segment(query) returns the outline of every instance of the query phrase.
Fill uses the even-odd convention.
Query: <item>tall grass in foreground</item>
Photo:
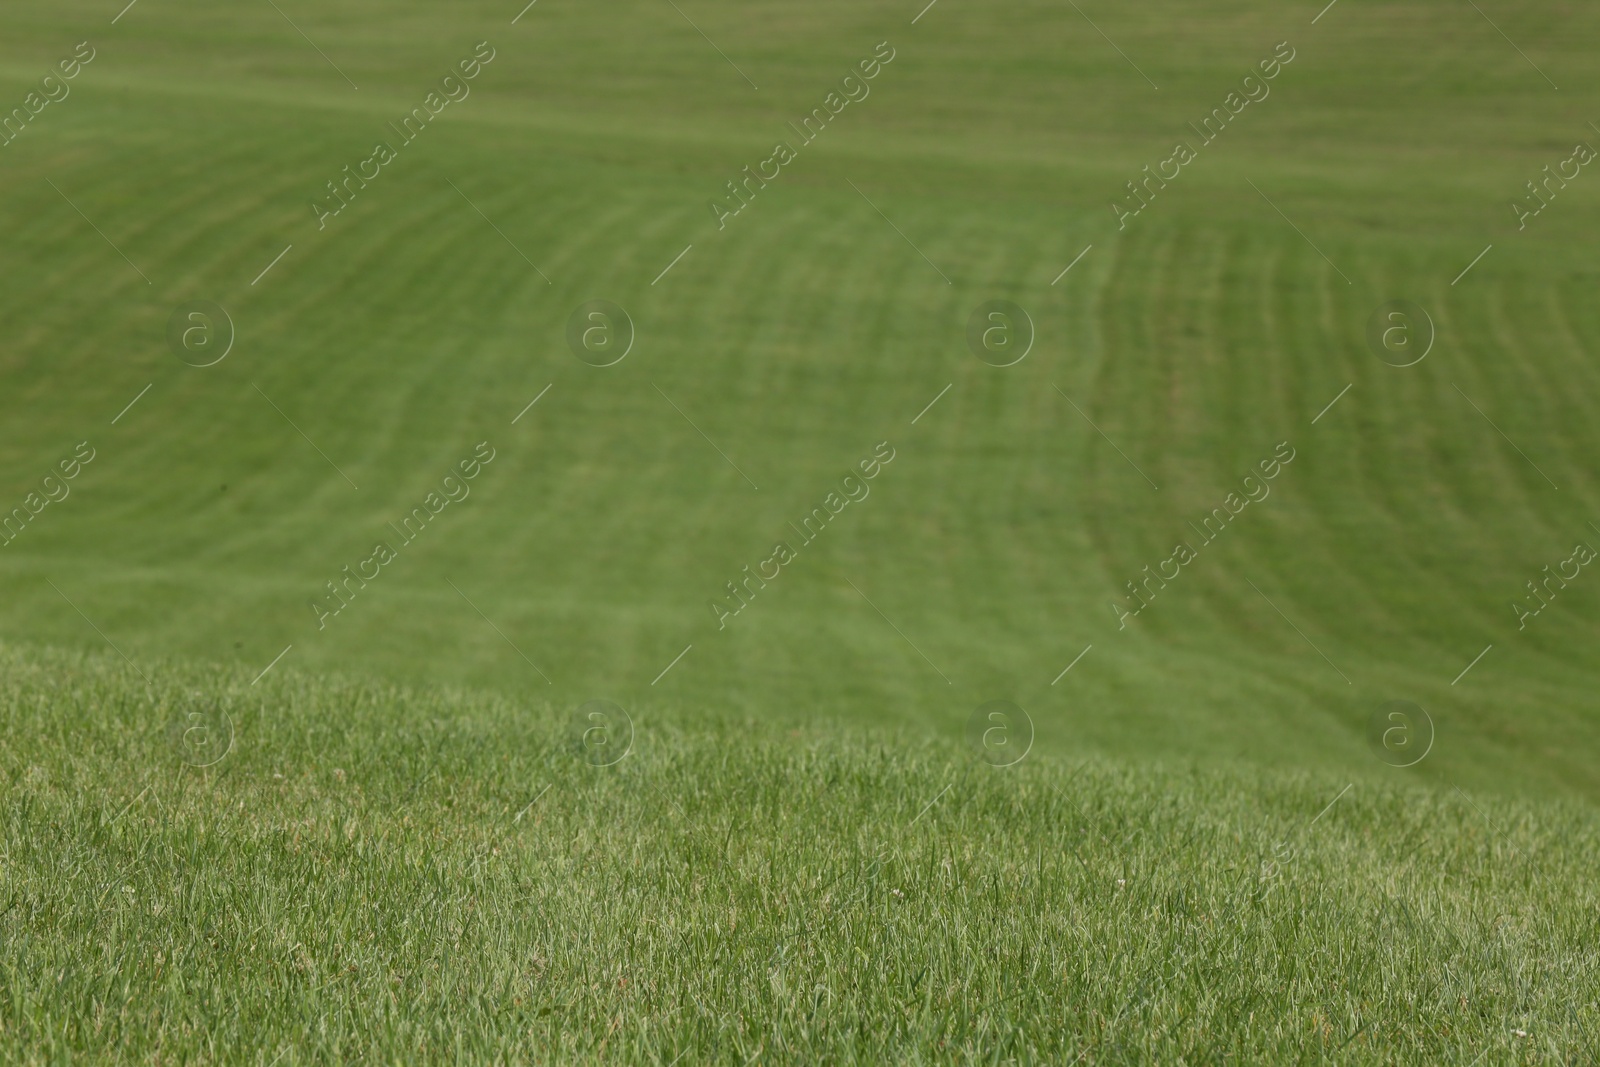
[[[252,689],[240,676],[168,664],[150,687],[117,659],[0,649],[0,1060],[239,1063],[628,1061],[633,1062],[1405,1063],[1432,1064],[1593,1063],[1600,1052],[1597,817],[1580,804],[1529,804],[1393,782],[1144,767],[1031,758],[1008,770],[977,763],[957,741],[819,728],[795,732],[746,721],[636,708],[632,753],[609,768],[585,763],[564,709],[520,706],[496,696],[404,689],[276,671]],[[207,770],[182,764],[165,729],[189,693],[212,693],[230,709],[236,732],[231,753]]]

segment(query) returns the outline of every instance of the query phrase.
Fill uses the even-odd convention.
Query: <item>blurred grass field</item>
[[[78,890],[36,866],[65,827],[99,888],[191,840],[196,871],[268,861],[267,828],[321,815],[330,770],[384,798],[436,761],[442,793],[423,799],[441,880],[469,878],[464,841],[484,844],[586,700],[615,700],[634,717],[639,780],[584,781],[625,810],[614,842],[572,794],[552,806],[550,833],[592,835],[584,892],[641,894],[616,914],[546,903],[573,930],[664,915],[675,873],[627,874],[621,848],[668,852],[677,760],[716,801],[690,836],[739,828],[744,792],[791,798],[817,785],[802,750],[863,784],[788,853],[777,814],[739,830],[806,895],[808,853],[875,855],[915,796],[940,790],[974,708],[1000,698],[1024,707],[1036,734],[1027,762],[961,779],[970,805],[942,837],[898,842],[929,893],[943,847],[970,857],[973,883],[1008,887],[966,916],[990,924],[1049,867],[1060,878],[1031,905],[1047,926],[1084,907],[1083,961],[1114,959],[1128,980],[1079,970],[1071,1020],[1050,991],[1012,1000],[948,957],[932,961],[962,1039],[941,1047],[927,983],[845,998],[853,1012],[783,1044],[672,1015],[694,999],[720,1019],[775,1010],[828,984],[829,962],[772,988],[748,959],[716,996],[674,978],[602,1048],[615,1004],[586,1000],[563,1055],[939,1058],[1206,1062],[1255,995],[1166,1001],[1177,1014],[1121,1046],[1138,965],[1164,949],[1111,947],[1129,914],[1073,894],[1105,883],[1062,850],[1059,796],[1191,843],[1140,841],[1137,862],[1169,879],[1196,862],[1220,902],[1325,792],[1353,812],[1285,882],[1304,894],[1269,921],[1328,923],[1300,948],[1332,955],[1320,1001],[1274,986],[1273,1029],[1233,1033],[1239,1058],[1409,1055],[1417,1062],[1580,1061],[1594,1022],[1592,901],[1600,592],[1580,573],[1523,629],[1512,603],[1597,531],[1597,178],[1581,171],[1520,231],[1510,202],[1599,131],[1591,51],[1600,14],[1576,4],[1170,2],[739,6],[723,2],[218,4],[29,2],[0,11],[0,115],[85,39],[96,56],[1,154],[0,509],[16,507],[83,440],[96,459],[0,553],[8,706],[0,755],[9,825],[0,889],[25,902]],[[36,1014],[76,938],[113,920],[61,906],[32,916],[6,950],[14,992],[0,1044],[146,1058],[158,1052]],[[371,1030],[374,1004],[306,996],[236,1031],[310,1057],[404,1057],[413,1030]],[[708,206],[883,41],[895,58],[724,230]],[[309,206],[483,41],[496,58],[323,229]],[[1108,207],[1284,41],[1295,59],[1124,229]],[[1284,441],[1296,459],[1125,628],[1111,606]],[[201,773],[164,748],[163,719],[209,685],[242,716],[228,762]],[[1395,934],[1406,957],[1353,957],[1336,946],[1371,934],[1402,855],[1451,923]],[[994,368],[968,351],[968,317],[991,299],[1026,308],[1038,335],[1021,363]],[[200,299],[227,309],[235,344],[213,367],[180,362],[166,340],[173,309]],[[1395,368],[1368,348],[1368,319],[1399,298],[1424,307],[1437,333],[1425,360]],[[625,308],[637,333],[625,359],[596,368],[568,349],[568,318],[600,298]],[[1433,726],[1427,758],[1398,771],[1373,752],[1372,710],[1395,699],[1422,706]],[[496,457],[411,545],[391,530],[481,441]],[[882,441],[896,457],[809,546],[790,530]],[[782,539],[799,555],[722,630],[709,604]],[[399,553],[324,629],[308,603],[381,540]],[[1437,932],[1481,964],[1500,945],[1510,984],[1479,1001]],[[195,1057],[226,1058],[212,1005],[162,1036]],[[501,998],[521,964],[483,962],[433,992]],[[98,819],[148,786],[173,806],[104,833]],[[152,1020],[188,1001],[141,970],[131,1000]],[[1017,928],[1000,974],[1061,963]],[[561,877],[554,838],[523,842],[523,873]],[[312,742],[365,692],[339,762]],[[515,1048],[483,1014],[461,1055]],[[272,794],[271,767],[317,778],[317,790]],[[335,914],[365,889],[328,883],[317,913]],[[210,824],[207,806],[242,803],[259,823]],[[1396,1013],[1409,1003],[1435,1028],[1407,1044]],[[480,899],[513,926],[514,878]],[[1253,974],[1283,940],[1224,957]],[[396,916],[436,898],[412,886],[383,904]],[[354,1045],[304,1036],[330,1011]],[[1495,902],[1528,934],[1514,950],[1496,930]],[[148,915],[149,929],[194,946],[203,935]],[[382,840],[385,809],[360,807],[359,833]],[[205,963],[221,982],[252,967],[237,955]],[[710,944],[685,973],[718,973]]]

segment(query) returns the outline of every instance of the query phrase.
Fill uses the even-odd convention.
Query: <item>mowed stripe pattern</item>
[[[14,257],[0,306],[16,333],[4,351],[7,491],[17,500],[66,441],[104,440],[104,466],[5,552],[14,594],[0,613],[6,633],[60,643],[98,642],[42,579],[82,571],[86,613],[127,648],[264,664],[292,641],[301,666],[451,677],[516,688],[546,684],[447,584],[452,580],[571,697],[640,695],[677,652],[697,646],[652,693],[696,693],[734,706],[957,724],[985,698],[1024,700],[1063,745],[1365,760],[1357,701],[1391,695],[1438,702],[1469,743],[1453,749],[1459,774],[1495,774],[1490,741],[1586,790],[1594,603],[1579,586],[1522,634],[1508,602],[1585,533],[1593,480],[1596,315],[1578,250],[1555,229],[1496,249],[1453,287],[1517,170],[1486,155],[1452,161],[1451,180],[1405,186],[1394,217],[1427,221],[1429,240],[1366,225],[1359,214],[1390,174],[1317,165],[1334,66],[1308,47],[1303,66],[1124,232],[1103,205],[1181,123],[1072,13],[1032,4],[1015,15],[1059,39],[935,7],[908,37],[840,4],[789,17],[806,49],[784,50],[725,12],[703,24],[771,95],[752,93],[672,11],[627,10],[665,35],[658,51],[603,86],[572,56],[607,33],[592,11],[535,9],[522,22],[473,91],[321,232],[306,203],[472,44],[407,38],[428,13],[348,10],[305,25],[363,88],[354,93],[284,28],[142,10],[60,112],[7,151]],[[866,47],[888,35],[903,49],[894,66],[724,232],[705,203]],[[305,605],[481,439],[501,450],[495,466],[325,632]],[[880,440],[900,450],[895,463],[726,634],[707,606]],[[1299,451],[1275,486],[1122,632],[1109,605],[1282,440]],[[1277,23],[1260,13],[1217,30],[1218,58],[1165,54],[1157,36],[1097,20],[1180,100],[1208,100]],[[202,371],[174,361],[163,338],[173,307],[199,297],[228,306],[239,338],[227,361]],[[1439,334],[1428,360],[1404,370],[1377,362],[1362,335],[1373,308],[1400,296],[1428,306]],[[1022,303],[1038,330],[1029,358],[1004,370],[977,362],[963,340],[972,309],[992,298]],[[636,346],[614,369],[578,363],[563,336],[573,308],[600,297],[629,309]],[[205,62],[179,81],[156,58],[211,27],[220,53],[268,56],[231,81]],[[971,32],[993,49],[967,81],[938,57],[967,52]],[[1003,100],[971,95],[1015,69],[1039,76]],[[148,286],[45,180],[53,181],[152,281]],[[1575,231],[1593,215],[1577,195],[1559,202]],[[1088,643],[1097,651],[1056,688],[1047,683]],[[1079,114],[1063,100],[1117,100],[1114,113]],[[1491,641],[1466,690],[1448,682]],[[1366,145],[1372,127],[1342,129],[1338,144]],[[148,384],[152,389],[114,429],[108,421]],[[509,22],[485,3],[459,17]]]

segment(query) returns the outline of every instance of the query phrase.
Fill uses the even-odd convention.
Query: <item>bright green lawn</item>
[[[786,729],[716,711],[638,716],[632,751],[613,767],[590,766],[558,710],[477,694],[275,675],[252,689],[243,675],[166,665],[153,691],[111,656],[84,659],[8,651],[0,749],[0,1060],[211,1062],[855,1062],[1503,1064],[1593,1062],[1599,1029],[1596,877],[1600,824],[1586,805],[1516,802],[1387,780],[1033,758],[1005,770],[974,761],[962,746],[873,729]],[[219,694],[234,715],[235,749],[210,771],[180,765],[163,729],[193,690]]]
[[[6,155],[5,395],[7,499],[19,499],[73,441],[91,439],[103,455],[71,499],[8,549],[1,627],[15,637],[88,646],[101,641],[46,579],[135,657],[175,650],[261,669],[288,644],[301,666],[492,683],[553,698],[640,700],[671,657],[694,642],[665,693],[755,714],[955,725],[983,699],[1018,699],[1067,747],[1194,752],[1288,763],[1359,760],[1364,702],[1397,696],[1429,707],[1448,736],[1437,762],[1480,782],[1595,792],[1594,597],[1581,587],[1521,634],[1508,600],[1588,532],[1595,430],[1593,269],[1577,236],[1597,215],[1582,184],[1516,235],[1508,198],[1584,131],[1585,11],[1500,13],[1566,86],[1555,93],[1473,12],[1442,1],[1326,14],[1237,4],[1094,16],[1163,88],[1154,91],[1068,6],[1018,3],[999,13],[942,3],[912,27],[906,12],[833,2],[760,17],[700,4],[695,21],[762,86],[752,91],[670,5],[545,3],[512,25],[501,5],[347,4],[292,14],[361,90],[354,90],[274,10],[143,2],[112,27],[97,2],[7,12],[4,63],[16,96],[78,36],[98,40],[96,62]],[[899,448],[900,463],[743,617],[719,634],[707,603],[881,439]],[[476,492],[322,632],[307,603],[483,439],[502,454]],[[1127,633],[1106,604],[1283,439],[1304,458]],[[898,51],[873,87],[721,233],[706,203],[884,38]],[[1286,38],[1297,55],[1252,107],[1120,235],[1105,203]],[[484,38],[499,54],[451,109],[322,232],[308,202]],[[1431,305],[1442,335],[1430,359],[1403,372],[1376,362],[1360,340],[1370,310],[1399,294]],[[967,313],[994,296],[1030,306],[1041,332],[1035,354],[1007,371],[978,364],[962,343]],[[604,371],[579,364],[561,339],[569,311],[597,295],[628,306],[640,333],[629,359]],[[199,296],[228,305],[240,330],[234,353],[205,371],[178,364],[162,339],[173,306]],[[1561,489],[1553,490],[1451,386],[1460,385]],[[147,286],[46,182],[49,178],[152,280]],[[1157,485],[1155,492],[1051,386],[1068,394]],[[1269,194],[1353,283],[1348,285],[1246,182]],[[949,286],[846,182],[855,182],[950,279]],[[755,492],[661,395],[669,396],[761,489]],[[1250,579],[1351,681],[1332,670],[1244,579]],[[1498,247],[1459,287],[1448,281],[1491,240]],[[847,583],[854,582],[943,673],[943,678]],[[1498,646],[1461,687],[1448,683],[1488,643]],[[1071,685],[1048,682],[1091,642]],[[1348,383],[1354,388],[1315,428],[1309,420]],[[1049,282],[1088,243],[1096,248],[1057,286]],[[522,252],[512,250],[448,183],[453,182]],[[913,428],[911,418],[948,383],[955,387]],[[515,641],[517,655],[447,580]]]
[[[299,0],[21,0],[0,8],[0,118],[85,38],[97,56],[0,157],[0,515],[86,440],[95,460],[0,553],[7,886],[5,1049],[39,1058],[214,1034],[235,1057],[408,1059],[424,1032],[437,1059],[523,1038],[636,1058],[916,1058],[922,1053],[1094,1062],[1388,1058],[1451,1063],[1594,1059],[1593,805],[1600,796],[1600,580],[1583,571],[1523,630],[1511,603],[1584,540],[1600,546],[1600,307],[1593,254],[1600,181],[1587,167],[1520,233],[1510,201],[1599,132],[1593,6],[1501,0],[1263,4],[1249,0],[845,2]],[[721,232],[707,204],[885,40],[895,59]],[[1107,205],[1286,40],[1294,61],[1123,231]],[[323,630],[310,604],[483,441],[495,460]],[[484,40],[496,57],[323,231],[309,205]],[[896,458],[725,630],[709,606],[884,441]],[[1123,631],[1111,605],[1285,441],[1294,462]],[[236,748],[211,772],[186,771],[164,747],[162,699],[199,686],[241,701]],[[569,714],[591,698],[618,701],[642,727],[636,756],[602,776],[552,750]],[[1020,703],[1038,731],[1030,758],[1008,772],[957,770],[972,709],[996,698]],[[1367,721],[1382,700],[1415,701],[1436,728],[1426,760],[1401,774],[1374,758]],[[968,316],[996,298],[1024,305],[1038,330],[1026,360],[996,369],[967,350]],[[197,369],[168,351],[168,317],[196,298],[224,304],[238,329],[226,360]],[[1422,363],[1397,369],[1367,349],[1369,316],[1399,297],[1425,306],[1438,337]],[[568,351],[567,319],[594,298],[624,305],[638,330],[626,359],[598,369]],[[1296,834],[1296,860],[1262,874],[1277,845]],[[91,654],[97,697],[73,679]]]
[[[1589,242],[1598,213],[1586,172],[1520,234],[1508,201],[1585,135],[1590,10],[1496,10],[1497,21],[1563,88],[1555,92],[1475,11],[1444,0],[1314,11],[1239,3],[1085,12],[1162,87],[1154,91],[1069,5],[940,3],[912,27],[911,12],[830,1],[758,16],[709,2],[685,10],[761,87],[753,91],[669,4],[540,2],[516,24],[498,2],[284,8],[361,89],[355,91],[272,9],[144,0],[113,26],[97,0],[0,15],[0,63],[12,98],[84,36],[100,54],[4,158],[4,495],[15,503],[79,439],[100,450],[74,494],[3,551],[0,632],[33,642],[105,647],[63,594],[135,660],[176,651],[258,672],[287,646],[300,668],[478,683],[560,702],[682,700],[749,714],[956,728],[974,705],[1003,696],[1031,710],[1047,747],[1242,758],[1273,765],[1360,764],[1364,710],[1375,699],[1417,700],[1439,724],[1438,767],[1487,787],[1595,794],[1600,731],[1591,709],[1600,605],[1582,580],[1523,633],[1509,601],[1593,530],[1597,317]],[[473,491],[323,632],[308,604],[483,439],[500,455]],[[898,449],[897,463],[726,632],[707,605],[882,439]],[[1107,604],[1285,439],[1300,458],[1127,632]],[[753,204],[719,233],[706,203],[886,38],[897,58]],[[1120,234],[1106,203],[1286,39],[1297,57],[1213,145]],[[321,232],[308,204],[483,39],[498,53],[456,103]],[[1368,353],[1362,331],[1377,304],[1401,295],[1428,305],[1441,334],[1428,360],[1400,371]],[[1030,307],[1040,336],[1027,360],[1003,371],[974,360],[962,336],[971,309],[996,297]],[[173,307],[198,296],[229,307],[240,337],[226,361],[201,371],[174,360],[163,337]],[[639,337],[625,361],[603,371],[578,362],[562,340],[570,311],[597,296],[628,307]],[[148,286],[45,181],[52,181],[153,281]],[[949,285],[847,183],[854,182],[951,280]],[[1065,392],[1156,485],[1148,485],[1060,394]],[[1469,396],[1560,489],[1555,489],[1465,400]],[[1252,181],[1314,241],[1303,240],[1247,183]],[[1449,282],[1491,241],[1495,249],[1454,288]],[[694,650],[656,687],[649,683],[689,643]],[[1449,683],[1489,643],[1496,646],[1458,686]],[[1067,682],[1049,684],[1090,643]]]

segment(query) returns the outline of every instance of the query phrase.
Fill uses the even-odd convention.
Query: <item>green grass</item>
[[[1592,8],[1505,0],[1276,4],[1017,0],[896,5],[554,0],[494,2],[138,0],[26,0],[0,10],[0,117],[87,37],[97,57],[0,157],[0,516],[86,439],[96,458],[0,555],[9,912],[1,1056],[166,1058],[401,1059],[492,1057],[494,1049],[627,1059],[1015,1059],[1473,1062],[1593,1059],[1593,815],[1600,792],[1600,580],[1582,573],[1523,630],[1510,603],[1581,540],[1600,545],[1600,311],[1590,236],[1600,224],[1600,177],[1584,171],[1519,233],[1510,200],[1596,130]],[[1296,58],[1125,230],[1107,205],[1285,40]],[[886,39],[896,58],[721,232],[707,204]],[[884,440],[896,458],[725,630],[708,606]],[[496,59],[323,230],[309,205],[485,39]],[[1124,630],[1109,606],[1284,441],[1295,461]],[[238,704],[235,749],[209,772],[183,768],[161,733],[174,699],[197,688]],[[594,698],[625,706],[642,730],[626,763],[599,773],[560,748],[572,710]],[[1006,772],[970,765],[961,738],[974,708],[1000,698],[1023,706],[1037,732],[1028,759]],[[199,298],[225,305],[238,329],[229,357],[203,369],[176,360],[165,337],[174,307]],[[1026,360],[1001,370],[968,352],[967,317],[997,298],[1028,308],[1039,334]],[[638,330],[627,359],[597,369],[567,349],[568,316],[594,298],[624,305]],[[1428,309],[1438,340],[1417,366],[1380,363],[1364,339],[1374,309],[1402,297]],[[1374,758],[1370,714],[1391,699],[1422,705],[1436,730],[1426,760],[1401,773]],[[484,440],[496,457],[411,545],[390,529]],[[325,629],[307,603],[383,539],[399,554]],[[128,879],[168,903],[137,920],[163,957],[117,954]]]
[[[1087,12],[1163,86],[1155,92],[1068,6],[1028,2],[996,14],[941,3],[922,19],[833,2],[783,14],[781,35],[714,4],[689,13],[762,87],[753,92],[669,5],[642,1],[614,10],[576,3],[537,5],[514,27],[500,6],[360,5],[287,12],[362,88],[352,89],[273,10],[142,3],[111,28],[95,3],[8,14],[0,66],[16,99],[72,38],[97,35],[99,57],[5,156],[10,257],[0,303],[16,339],[4,352],[4,501],[16,502],[75,441],[90,438],[102,455],[69,499],[4,551],[0,634],[53,645],[104,646],[63,594],[133,658],[174,653],[259,671],[288,644],[299,668],[484,684],[564,701],[693,698],[742,712],[955,729],[985,699],[1015,698],[1047,728],[1044,745],[1313,766],[1364,764],[1363,708],[1375,699],[1415,699],[1440,723],[1439,768],[1483,787],[1596,795],[1592,640],[1600,604],[1581,582],[1525,633],[1508,603],[1596,517],[1593,270],[1578,234],[1600,217],[1582,177],[1519,235],[1508,199],[1584,131],[1581,32],[1533,8],[1497,19],[1565,87],[1554,93],[1474,11],[1440,0],[1310,18],[1243,2],[1169,10],[1182,40],[1132,12]],[[707,603],[881,439],[902,458],[729,632],[717,632]],[[501,456],[460,505],[324,632],[306,604],[482,439]],[[1253,509],[1125,633],[1107,604],[1284,439],[1301,454],[1267,503]],[[725,232],[705,205],[884,38],[899,50],[893,64]],[[1124,232],[1105,204],[1286,38],[1299,54],[1255,103]],[[483,38],[499,56],[324,232],[307,205]],[[1371,310],[1399,295],[1428,305],[1441,335],[1427,361],[1402,371],[1375,361],[1362,339]],[[962,339],[971,308],[994,297],[1023,303],[1040,326],[1034,353],[1005,371],[975,361]],[[240,335],[229,359],[204,371],[177,363],[163,341],[172,308],[199,296],[229,307]],[[569,312],[596,296],[627,306],[640,334],[627,360],[603,371],[577,362],[562,339]],[[46,182],[49,178],[154,282],[147,286]],[[847,184],[853,181],[951,279],[950,286]],[[1246,183],[1253,180],[1352,281],[1350,285]],[[1052,386],[1064,391],[1161,490],[1155,492]],[[1465,392],[1561,489],[1555,491],[1461,396]],[[665,394],[761,488],[752,489],[661,395]],[[551,281],[547,283],[455,192],[452,181]],[[943,678],[850,587],[852,581],[937,667]],[[1496,247],[1457,287],[1449,283],[1491,240]],[[526,654],[512,649],[447,582],[452,582]],[[649,683],[690,642],[695,650],[655,688]],[[1449,683],[1489,643],[1497,646],[1459,686]],[[1049,682],[1091,642],[1069,685]]]
[[[236,672],[167,669],[150,691],[118,660],[7,651],[0,759],[1,1045],[7,1059],[148,1062],[943,1062],[1582,1063],[1594,1057],[1598,823],[1587,805],[1518,802],[1422,788],[1400,776],[1351,782],[1325,774],[1260,774],[1087,758],[989,767],[958,744],[874,729],[782,729],[753,719],[688,709],[636,719],[632,752],[611,767],[587,763],[562,710],[476,693],[280,675],[253,688]],[[234,716],[235,751],[208,771],[178,765],[164,728],[194,691],[218,695]]]

